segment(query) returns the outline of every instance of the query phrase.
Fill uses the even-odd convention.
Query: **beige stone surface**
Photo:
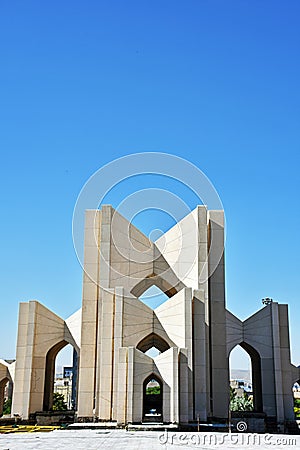
[[[21,303],[20,306],[19,316],[20,324],[18,332],[17,347],[17,357],[15,370],[14,391],[12,407],[12,414],[17,414],[26,418],[30,413],[42,410],[44,406],[45,396],[45,378],[50,376],[49,381],[54,378],[54,369],[53,362],[58,350],[69,343],[78,348],[76,343],[66,323],[59,317],[37,301],[31,301],[28,303]],[[51,356],[47,366],[47,354]]]
[[[274,302],[242,321],[226,310],[225,299],[224,217],[224,211],[208,211],[204,205],[199,206],[154,242],[107,204],[99,210],[86,211],[82,308],[64,321],[37,301],[20,304],[16,366],[14,378],[13,412],[26,418],[32,412],[51,406],[51,388],[55,355],[65,345],[70,342],[78,352],[79,362],[77,415],[82,420],[116,421],[121,424],[144,421],[144,386],[153,375],[162,385],[162,420],[166,423],[185,423],[198,420],[205,421],[211,417],[227,419],[229,403],[229,354],[235,346],[241,345],[251,357],[256,410],[277,417],[278,422],[293,418],[291,387],[300,377],[299,369],[291,364],[287,306]],[[154,284],[170,298],[154,310],[142,302],[139,297]],[[7,369],[0,363],[0,380],[6,380]],[[148,351],[153,345],[160,353],[153,357]]]

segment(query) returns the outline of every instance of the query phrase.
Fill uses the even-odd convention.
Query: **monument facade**
[[[274,418],[280,423],[294,418],[293,408],[292,385],[300,378],[300,369],[291,364],[287,305],[271,302],[243,322],[226,309],[225,298],[224,211],[210,211],[204,206],[199,206],[154,242],[107,204],[100,209],[86,211],[82,308],[65,321],[36,300],[20,304],[19,321],[12,412],[26,418],[33,412],[52,409],[54,369],[56,354],[67,344],[72,344],[76,353],[77,394],[75,407],[78,421],[113,421],[121,425],[155,420],[165,423],[185,424],[199,420],[205,422],[211,419],[227,419],[229,410],[229,356],[232,349],[239,344],[251,357],[254,398],[254,410]],[[153,310],[139,298],[153,284],[168,296],[168,300]],[[159,393],[156,397],[146,394],[149,383],[156,387]],[[159,353],[154,356],[148,351],[154,347]]]

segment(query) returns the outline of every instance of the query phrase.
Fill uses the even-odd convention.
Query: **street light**
[[[262,299],[262,304],[267,305],[271,304],[273,301],[274,300],[268,297]]]

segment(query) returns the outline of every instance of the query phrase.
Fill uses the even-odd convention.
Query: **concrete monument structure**
[[[7,394],[7,398],[11,398],[12,397],[15,362],[8,362],[4,360],[0,359],[0,418],[3,413],[3,410],[4,402],[6,395],[4,394]]]
[[[294,418],[293,409],[292,386],[300,377],[300,370],[291,364],[287,305],[272,302],[243,322],[227,310],[225,305],[224,216],[222,211],[208,211],[205,206],[199,206],[154,243],[110,206],[102,206],[101,210],[86,211],[82,309],[65,321],[36,301],[20,304],[19,324],[12,413],[27,418],[31,413],[51,409],[55,358],[59,350],[69,343],[73,345],[77,358],[77,397],[76,408],[78,421],[114,421],[119,424],[138,423],[151,419],[166,423],[184,423],[228,418],[229,402],[229,355],[234,346],[241,345],[251,357],[254,398],[254,409],[276,419],[280,423]],[[139,299],[152,284],[168,295],[168,300],[153,310]],[[154,399],[145,392],[149,382],[159,387],[159,395]],[[154,357],[148,352],[153,346],[160,352]]]

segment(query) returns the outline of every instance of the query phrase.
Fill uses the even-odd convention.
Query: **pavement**
[[[130,450],[175,450],[184,448],[217,449],[229,449],[266,450],[271,448],[276,449],[300,449],[300,436],[286,435],[251,434],[245,433],[210,433],[162,431],[137,431],[115,430],[56,430],[51,432],[45,433],[38,432],[34,433],[21,433],[5,435],[0,435],[0,450],[54,450],[58,449],[79,450],[115,449]]]

